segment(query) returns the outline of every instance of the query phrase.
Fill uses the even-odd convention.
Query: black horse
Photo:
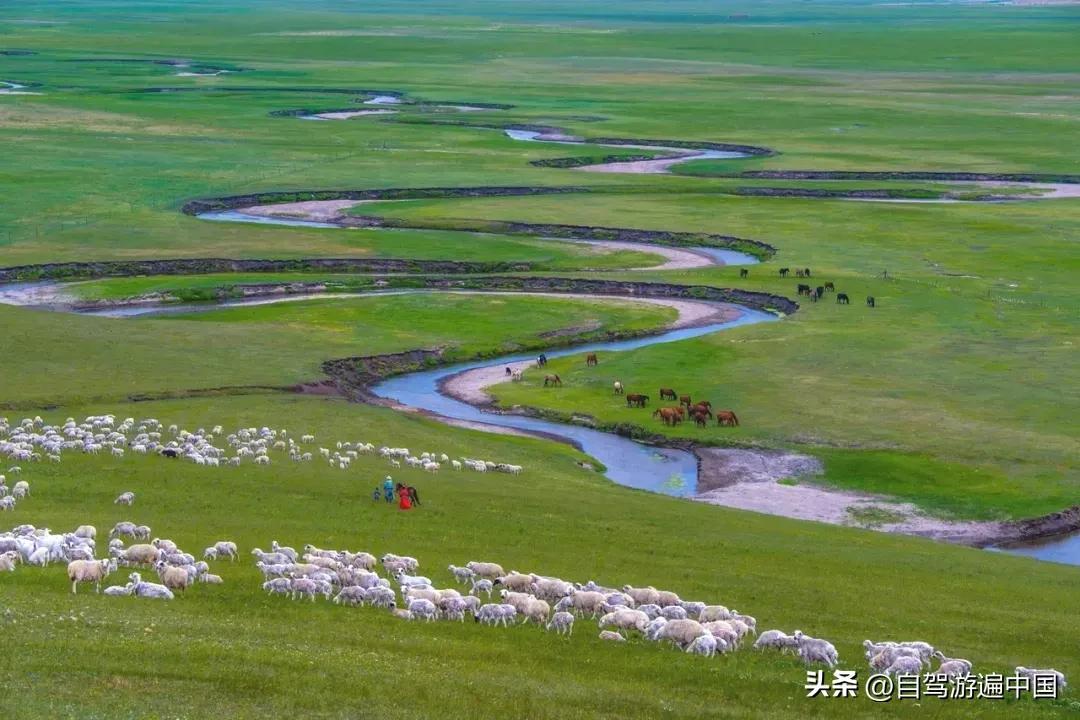
[[[875,308],[875,298],[872,296],[867,296],[866,301],[867,306],[871,308]]]
[[[748,269],[744,268],[740,268],[740,278],[747,278],[749,274],[749,273]]]
[[[845,293],[838,293],[836,296],[836,300],[837,304],[849,304],[849,296]]]

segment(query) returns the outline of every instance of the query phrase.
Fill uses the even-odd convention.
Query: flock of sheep
[[[458,586],[468,586],[468,595],[453,587],[435,588],[430,578],[418,574],[420,564],[415,558],[388,553],[377,559],[372,553],[329,550],[305,544],[302,554],[273,540],[270,551],[254,550],[266,593],[315,601],[317,596],[348,606],[366,605],[386,609],[401,619],[431,622],[439,619],[463,622],[469,613],[477,623],[498,626],[532,623],[560,634],[571,634],[578,618],[588,617],[597,621],[601,640],[625,642],[632,633],[654,642],[667,642],[688,653],[709,657],[737,650],[748,636],[756,635],[753,648],[794,652],[807,665],[819,663],[835,668],[839,660],[835,646],[827,640],[811,637],[796,629],[791,635],[776,629],[757,634],[757,619],[721,605],[683,599],[671,591],[625,585],[620,589],[602,586],[592,581],[583,584],[531,573],[507,572],[498,563],[471,561],[462,566],[450,565],[448,569]],[[971,661],[948,657],[926,642],[864,641],[864,646],[870,669],[890,675],[921,675],[935,657],[940,664],[932,673],[949,679],[971,674]],[[1018,666],[1017,674],[1052,674],[1060,688],[1065,688],[1065,675],[1055,670],[1032,670]],[[499,589],[498,602],[491,602],[494,590]]]
[[[379,607],[407,620],[463,622],[468,614],[478,623],[496,626],[531,623],[570,636],[577,620],[587,617],[597,621],[600,640],[623,642],[635,634],[653,642],[668,642],[684,652],[709,657],[738,650],[748,636],[756,636],[753,648],[795,653],[805,663],[835,667],[840,659],[833,643],[799,631],[768,630],[758,635],[756,618],[718,604],[683,600],[676,593],[651,587],[605,587],[592,581],[583,584],[531,573],[507,572],[498,563],[473,561],[447,568],[458,585],[469,587],[465,595],[455,587],[436,588],[430,578],[418,574],[419,562],[413,557],[322,549],[305,544],[302,554],[273,540],[269,550],[252,549],[266,593],[315,602],[317,595],[341,605]],[[221,577],[210,572],[208,561],[239,558],[237,544],[222,539],[204,549],[200,560],[167,539],[150,539],[151,528],[124,521],[110,529],[106,559],[96,558],[97,528],[85,524],[66,534],[24,524],[0,535],[0,571],[14,571],[18,562],[40,566],[66,561],[73,594],[80,583],[94,583],[97,592],[106,578],[121,566],[152,569],[159,582],[145,581],[137,570],[130,573],[126,584],[105,587],[104,594],[170,600],[196,583],[221,584]],[[113,415],[89,416],[81,425],[70,419],[59,429],[44,423],[41,418],[26,419],[14,427],[0,417],[0,454],[25,462],[40,460],[40,453],[57,462],[65,449],[122,456],[126,447],[136,452],[187,458],[198,464],[218,465],[226,452],[211,444],[222,432],[220,426],[191,433],[170,425],[171,440],[162,441],[163,426],[156,419],[115,421]],[[871,669],[891,675],[921,674],[935,657],[940,664],[932,673],[951,678],[969,675],[973,665],[968,660],[948,657],[926,642],[866,642],[863,649]],[[246,458],[269,463],[269,450],[285,450],[293,461],[311,459],[285,430],[245,428],[225,438],[236,453],[226,461],[234,466]],[[427,452],[416,458],[405,448],[383,448],[378,453],[392,461],[434,470],[447,456]],[[344,469],[357,454],[374,452],[372,444],[337,443],[337,453],[321,447],[319,452],[331,465]],[[0,474],[0,508],[29,495],[29,483],[21,480],[9,490]],[[520,473],[520,466],[465,459],[453,467]],[[1016,668],[1017,674],[1051,674],[1062,689],[1066,680],[1059,671]],[[136,495],[125,491],[114,502],[131,506]],[[299,443],[313,443],[313,436],[304,435]],[[127,547],[124,538],[137,542]]]
[[[118,423],[115,415],[87,416],[80,424],[69,417],[61,427],[48,424],[40,417],[25,418],[13,426],[6,417],[0,417],[0,457],[19,462],[49,461],[59,463],[65,450],[95,455],[106,452],[114,457],[123,458],[126,452],[145,455],[153,454],[172,459],[185,459],[202,466],[238,466],[247,459],[258,465],[270,465],[274,451],[284,452],[291,461],[312,462],[316,453],[304,448],[315,443],[315,436],[308,434],[301,435],[298,442],[286,429],[244,427],[223,437],[227,448],[213,444],[224,435],[222,425],[189,431],[174,424],[167,427],[153,417],[138,421],[129,416]],[[372,443],[339,441],[334,448],[318,447],[317,455],[331,467],[346,471],[359,455],[376,453],[394,467],[405,465],[435,473],[448,463],[454,470],[488,471],[518,474],[523,471],[522,466],[465,457],[453,460],[445,453],[423,452],[417,457],[408,448],[383,446],[377,449]],[[17,502],[29,495],[29,483],[21,480],[8,489],[5,475],[0,474],[0,511],[14,510]],[[19,474],[23,468],[17,465],[6,471],[12,475]],[[118,498],[119,504],[131,504]]]

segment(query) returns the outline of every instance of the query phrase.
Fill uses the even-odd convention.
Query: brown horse
[[[546,375],[543,383],[544,387],[553,386],[561,386],[562,384],[561,378],[556,374],[552,374],[550,375]]]
[[[707,426],[707,422],[708,416],[703,413],[693,413],[693,419],[696,425],[703,428]]]
[[[691,395],[680,395],[679,398],[679,403],[688,407],[690,407],[692,403],[691,402]]]
[[[667,407],[656,409],[652,415],[653,418],[660,418],[665,425],[669,426],[673,426],[679,423],[681,419],[675,408]]]
[[[661,387],[659,390],[659,395],[661,400],[669,399],[673,401],[676,400],[677,395],[674,389]]]
[[[593,353],[589,353],[586,358],[586,366],[594,366],[598,364],[597,354]]]
[[[628,407],[645,407],[649,399],[649,395],[635,394],[626,394],[626,402]]]
[[[831,291],[835,292],[835,287],[833,282],[831,281],[826,281],[823,287],[824,287],[825,291]]]
[[[739,421],[735,413],[729,410],[718,410],[716,413],[717,426],[727,426],[736,427],[739,425]]]
[[[702,414],[712,418],[711,404],[707,401],[702,401],[692,407],[688,407],[688,411],[693,415]]]

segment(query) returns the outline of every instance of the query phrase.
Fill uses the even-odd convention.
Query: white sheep
[[[905,655],[899,657],[887,668],[883,671],[887,675],[920,675],[922,668],[922,661],[916,656],[911,656]]]
[[[506,574],[501,565],[494,563],[486,562],[470,561],[465,564],[465,567],[473,571],[477,577],[484,578],[492,581],[496,578]]]
[[[619,628],[628,630],[632,629],[644,633],[645,629],[649,622],[649,618],[645,613],[635,610],[623,608],[607,614],[601,617],[599,621],[599,627],[602,629],[608,626],[614,626]]]
[[[465,567],[461,567],[451,564],[448,569],[454,577],[457,582],[462,585],[467,584],[473,581],[475,577],[475,573],[470,569]]]
[[[571,635],[572,633],[575,620],[575,616],[571,613],[563,611],[559,611],[552,616],[546,627],[549,631],[553,630],[558,634],[562,634]]]
[[[139,573],[131,573],[128,578],[134,586],[133,593],[136,597],[140,597],[154,599],[162,599],[173,600],[174,596],[171,590],[163,585],[152,583],[142,581]]]
[[[223,579],[218,575],[210,573],[204,573],[198,576],[198,581],[202,583],[209,584],[223,584]]]
[[[527,603],[522,611],[523,618],[522,625],[531,621],[539,625],[545,624],[550,614],[550,605],[544,600],[534,598]]]
[[[1016,666],[1015,671],[1016,675],[1030,678],[1033,683],[1037,676],[1043,677],[1052,675],[1055,679],[1055,684],[1058,691],[1064,690],[1067,686],[1065,675],[1061,672],[1055,669],[1033,669],[1022,666]]]
[[[659,631],[656,635],[658,640],[670,640],[678,647],[685,650],[697,638],[703,635],[710,635],[712,634],[697,621],[689,619],[681,619],[677,620],[669,620]]]
[[[796,649],[798,645],[794,637],[786,634],[783,631],[774,629],[763,632],[754,643],[753,647],[760,650],[767,648],[774,648],[779,649],[783,652],[789,649]]]
[[[687,647],[685,652],[710,657],[714,656],[717,651],[719,644],[723,642],[710,634],[697,636]]]
[[[133,594],[135,586],[134,583],[129,583],[122,586],[115,585],[104,588],[103,594],[107,596],[128,596]]]
[[[127,491],[122,493],[114,500],[114,504],[129,506],[133,504],[135,497],[135,492]]]
[[[688,615],[687,611],[679,605],[668,605],[670,606],[660,607],[659,614],[669,620],[687,619]]]
[[[344,604],[354,606],[363,604],[367,598],[367,589],[357,586],[347,586],[342,588],[338,594],[332,601],[336,604]]]
[[[420,618],[430,623],[438,618],[438,610],[433,602],[427,599],[420,598],[409,600],[407,609],[414,619]]]
[[[834,646],[827,641],[807,636],[800,630],[796,630],[793,634],[797,644],[799,654],[805,664],[820,662],[834,668],[838,661],[838,655]]]
[[[621,642],[625,642],[626,638],[618,632],[607,630],[602,630],[599,634],[599,639],[607,641]]]
[[[14,572],[18,555],[17,551],[8,551],[0,554],[0,572],[6,571],[9,572]]]
[[[474,579],[470,592],[474,595],[484,591],[490,599],[493,590],[493,584],[492,580],[486,579]]]

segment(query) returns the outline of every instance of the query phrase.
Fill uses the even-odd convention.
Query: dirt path
[[[699,494],[692,499],[700,502],[762,513],[831,524],[856,526],[885,532],[919,536],[961,544],[979,545],[991,542],[1002,536],[1004,529],[1002,523],[950,521],[927,516],[917,506],[887,498],[828,488],[812,484],[814,477],[824,473],[820,461],[810,456],[782,452],[715,448],[699,448],[696,452],[699,458]]]
[[[535,360],[530,360],[511,363],[503,363],[474,369],[446,378],[441,387],[441,391],[449,396],[472,405],[485,406],[491,405],[495,400],[487,392],[488,387],[507,381],[506,367],[510,368],[511,372],[521,372],[528,368],[535,367]],[[733,307],[697,301],[651,298],[617,298],[617,302],[645,303],[675,308],[679,313],[679,317],[665,328],[674,329],[728,321],[738,316],[739,311]],[[541,295],[611,301],[611,296],[552,294]]]

